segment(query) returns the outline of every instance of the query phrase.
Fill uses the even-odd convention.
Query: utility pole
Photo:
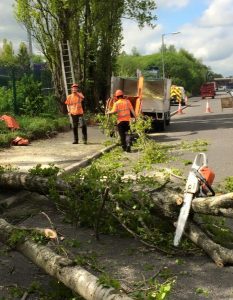
[[[27,29],[28,41],[28,48],[30,59],[30,69],[33,70],[33,66],[32,57],[33,54],[32,43],[31,30],[29,29]]]
[[[18,113],[17,97],[16,87],[16,83],[15,72],[14,66],[12,66],[12,84],[13,100],[13,104],[14,114],[17,115]]]
[[[167,35],[173,35],[181,33],[179,32],[172,32],[170,33],[166,33],[162,34],[162,45],[161,49],[162,59],[162,75],[164,80],[165,76],[165,70],[164,55],[164,47],[165,49],[164,41],[164,37]]]

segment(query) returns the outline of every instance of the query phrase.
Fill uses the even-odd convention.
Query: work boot
[[[128,145],[126,148],[126,152],[129,152],[130,154],[131,150],[131,147]]]
[[[88,139],[87,134],[87,128],[85,124],[82,128],[82,137],[84,144],[87,144],[87,137]]]
[[[73,128],[73,136],[74,140],[73,144],[78,144],[79,137],[78,136],[78,128],[74,127],[76,128]]]

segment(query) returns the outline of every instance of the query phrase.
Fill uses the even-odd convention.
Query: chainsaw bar
[[[181,238],[183,234],[190,209],[193,197],[193,194],[189,193],[185,193],[184,196],[184,202],[180,211],[180,213],[178,219],[175,235],[174,240],[174,246],[178,246]]]
[[[200,191],[201,186],[201,182],[204,183],[212,194],[212,196],[215,195],[215,194],[211,186],[205,178],[199,172],[200,168],[203,167],[207,167],[207,161],[206,154],[204,153],[200,153],[198,154],[197,154],[192,165],[192,167],[187,180],[184,192],[184,201],[182,206],[180,210],[180,213],[178,218],[177,225],[175,233],[174,242],[173,241],[174,246],[178,246],[181,238],[185,229],[186,222],[188,217],[191,206],[192,200],[197,196]],[[214,174],[210,169],[209,172],[211,176],[209,176],[213,182]]]

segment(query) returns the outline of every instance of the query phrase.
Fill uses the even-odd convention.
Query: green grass
[[[56,132],[63,131],[67,128],[69,128],[69,119],[65,116],[57,116],[53,118],[49,117],[34,117],[23,116],[15,118],[20,125],[20,129],[13,131],[7,128],[4,122],[0,122],[0,148],[9,147],[12,141],[15,137],[20,136],[24,138],[28,138],[29,140],[33,140],[41,138],[46,138],[55,133]]]

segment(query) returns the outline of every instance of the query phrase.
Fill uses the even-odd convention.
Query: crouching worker
[[[115,93],[115,98],[116,96],[117,100],[113,105],[113,107],[109,112],[108,110],[107,114],[111,114],[116,113],[117,115],[117,125],[123,151],[130,152],[131,150],[130,129],[130,125],[131,113],[135,119],[136,117],[135,112],[130,101],[124,98],[123,92],[121,90],[117,90]]]
[[[67,106],[68,113],[69,113],[72,119],[72,123],[74,139],[73,144],[77,144],[79,143],[78,132],[78,126],[80,122],[80,126],[82,129],[82,133],[83,143],[87,145],[87,128],[83,115],[84,113],[82,105],[82,101],[84,100],[84,97],[82,93],[78,91],[78,84],[74,83],[71,88],[72,92],[67,98],[65,102]]]

